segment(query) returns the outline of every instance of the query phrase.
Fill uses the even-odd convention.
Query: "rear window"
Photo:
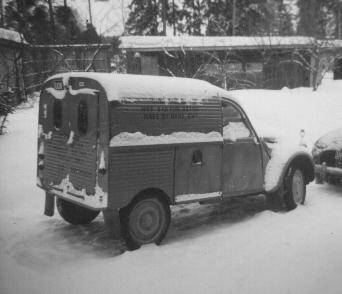
[[[80,135],[84,135],[87,133],[88,129],[88,106],[86,101],[82,100],[79,102],[78,109],[78,130]]]
[[[62,101],[57,99],[55,99],[53,105],[53,122],[54,128],[59,131],[62,125],[62,118],[63,120],[62,112]]]

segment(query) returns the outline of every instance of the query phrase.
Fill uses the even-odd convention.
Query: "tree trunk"
[[[88,0],[89,15],[90,21],[91,26],[93,24],[92,21],[92,15],[91,8],[91,4],[90,0]]]
[[[57,43],[56,42],[56,33],[55,26],[54,15],[52,3],[52,0],[47,0],[48,2],[49,11],[50,19],[50,23],[51,29],[53,40],[53,44]]]
[[[232,9],[232,36],[235,36],[236,32],[235,33],[236,25],[236,0],[233,0]]]
[[[336,7],[335,16],[336,24],[335,33],[335,37],[336,39],[340,39],[342,38],[341,29],[341,3],[337,0]]]
[[[4,21],[3,6],[3,0],[0,0],[0,27],[3,27],[4,25]]]
[[[162,0],[162,10],[163,26],[163,35],[166,36],[166,1],[168,0]]]

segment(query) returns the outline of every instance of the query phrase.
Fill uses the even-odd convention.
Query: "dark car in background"
[[[337,184],[342,182],[342,128],[339,128],[324,135],[315,142],[312,152],[315,164],[315,173],[316,183],[322,184],[322,183],[326,182],[330,184]]]

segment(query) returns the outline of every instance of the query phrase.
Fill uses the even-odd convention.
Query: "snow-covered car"
[[[122,234],[129,248],[134,249],[146,243],[160,243],[166,234],[170,221],[170,206],[195,202],[205,203],[265,193],[271,201],[277,199],[289,209],[293,209],[305,200],[307,184],[314,179],[314,168],[311,155],[298,144],[273,144],[273,151],[260,139],[239,102],[226,91],[203,81],[191,79],[151,76],[87,73],[76,73],[57,74],[45,82],[40,98],[39,113],[39,123],[37,185],[46,191],[45,215],[53,215],[56,197],[59,214],[71,224],[83,224],[91,222],[103,210],[106,224],[113,225],[120,223]]]
[[[332,184],[336,184],[341,182],[342,176],[342,128],[340,128],[327,133],[320,138],[319,138],[314,145],[312,152],[315,164],[315,173],[316,183],[323,184],[321,183],[326,182]]]

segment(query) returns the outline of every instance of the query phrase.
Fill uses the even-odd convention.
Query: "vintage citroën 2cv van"
[[[108,215],[118,212],[122,234],[129,248],[134,249],[146,243],[160,243],[166,233],[170,222],[170,205],[198,202],[203,203],[265,193],[271,201],[292,209],[305,201],[306,186],[314,177],[313,163],[309,154],[298,146],[284,157],[272,158],[271,151],[257,134],[239,103],[224,90],[201,80],[165,77],[74,72],[52,76],[46,81],[41,93],[39,111],[39,123],[37,185],[46,191],[45,215],[53,215],[55,198],[60,215],[71,224],[89,224],[102,210]]]

